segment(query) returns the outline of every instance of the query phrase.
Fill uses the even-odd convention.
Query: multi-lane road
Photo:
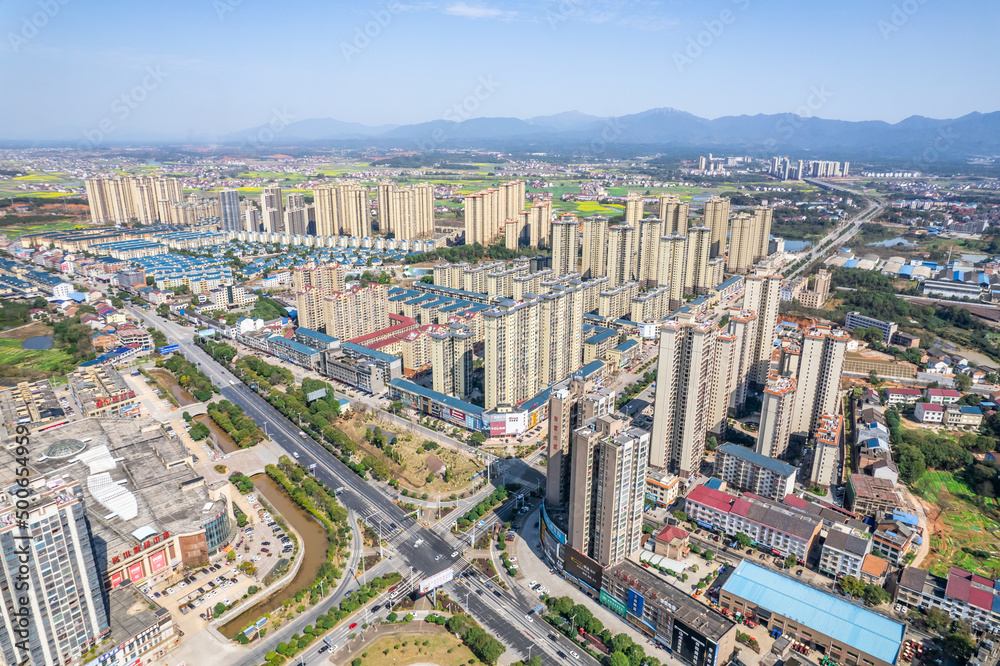
[[[345,507],[363,517],[378,516],[389,533],[391,560],[384,560],[369,574],[376,575],[393,570],[403,573],[407,585],[452,566],[457,570],[468,568],[469,563],[458,554],[467,547],[466,537],[459,538],[445,531],[426,528],[415,522],[385,494],[359,477],[310,438],[301,438],[299,427],[291,422],[194,343],[189,329],[131,305],[130,313],[162,331],[188,360],[200,364],[200,368],[220,390],[223,397],[240,407],[262,427],[266,427],[268,438],[303,465],[316,464],[315,475],[328,486],[345,489],[338,497]],[[537,655],[542,657],[543,663],[554,665],[564,661],[559,652],[568,654],[568,647],[548,639],[541,620],[530,621],[525,618],[539,601],[519,592],[505,592],[499,597],[477,593],[463,595],[458,583],[448,583],[444,588],[459,602],[468,601],[468,611],[485,627],[524,658]],[[329,603],[321,603],[266,637],[241,663],[250,665],[263,662],[265,653],[329,609]],[[504,461],[508,468],[507,474],[527,483],[540,483],[542,475],[519,460]],[[322,654],[312,647],[306,657],[309,661],[326,659],[329,653]],[[342,637],[343,629],[357,620],[351,619],[333,631],[332,636]],[[581,652],[580,660],[593,666],[594,661]],[[345,592],[343,586],[337,596]]]

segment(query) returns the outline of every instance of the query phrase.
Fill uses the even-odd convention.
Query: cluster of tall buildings
[[[372,284],[366,287],[356,287],[346,290],[342,285],[342,278],[335,275],[324,281],[319,277],[310,277],[318,284],[306,284],[304,276],[297,276],[303,287],[296,292],[296,306],[299,325],[307,329],[324,332],[328,335],[344,340],[360,337],[388,327],[389,319],[388,286],[380,284]]]
[[[768,173],[782,180],[799,180],[810,177],[822,178],[827,177],[848,177],[850,162],[814,160],[808,161],[798,160],[794,163],[784,156],[776,156],[771,158],[768,167]]]
[[[520,237],[523,233],[533,237],[543,233],[547,234],[551,219],[551,204],[525,209],[525,181],[509,181],[494,188],[490,188],[468,195],[464,198],[465,244],[471,245],[477,243],[487,246],[502,235],[508,235],[508,222],[512,220],[515,228],[509,232],[512,236]],[[538,244],[545,244],[544,239],[538,239]]]
[[[316,209],[316,236],[354,236],[359,238],[370,237],[372,233],[372,222],[367,188],[357,183],[340,183],[314,189],[314,205]]]
[[[84,179],[92,221],[96,224],[114,224],[127,225],[137,222],[142,224],[173,223],[178,214],[173,209],[175,204],[184,204],[184,196],[181,181],[175,178],[156,176],[114,176]]]
[[[410,240],[432,235],[434,230],[434,187],[428,183],[422,183],[400,186],[390,183],[385,183],[377,185],[377,197],[379,232],[384,235],[392,234],[394,238]]]

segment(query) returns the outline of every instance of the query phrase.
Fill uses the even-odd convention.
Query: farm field
[[[956,479],[952,473],[941,471],[928,471],[915,485],[914,490],[922,497],[936,506],[939,512],[932,523],[931,550],[922,567],[939,576],[946,575],[950,566],[957,566],[970,571],[995,578],[1000,577],[1000,523],[970,501],[974,494],[960,479]],[[986,498],[988,511],[991,507],[994,512],[999,508],[995,498]]]
[[[66,220],[53,223],[19,224],[14,224],[0,227],[0,233],[9,238],[15,238],[19,236],[27,234],[51,231],[60,231],[71,230],[82,225],[77,222]]]

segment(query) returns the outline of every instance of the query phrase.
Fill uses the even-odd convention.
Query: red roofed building
[[[680,560],[687,556],[690,547],[689,542],[689,533],[677,526],[668,526],[655,536],[653,543],[653,552],[675,560]]]
[[[952,404],[958,402],[961,396],[959,391],[952,389],[928,388],[926,391],[927,401],[933,404],[944,405]]]
[[[935,607],[946,612],[952,619],[965,621],[976,631],[993,630],[1000,625],[1000,583],[953,566],[949,571],[946,578],[937,577],[925,570],[912,567],[903,569],[897,577],[890,577],[888,588],[895,602],[913,608],[925,608]]]
[[[944,416],[944,409],[941,404],[926,402],[919,402],[915,404],[914,417],[921,423],[942,423]]]
[[[737,497],[698,484],[685,498],[685,512],[704,528],[720,532],[731,537],[743,532],[760,546],[771,550],[773,554],[783,556],[794,554],[799,561],[804,562],[817,542],[822,524],[821,519],[793,506],[771,502],[760,497],[747,495]]]

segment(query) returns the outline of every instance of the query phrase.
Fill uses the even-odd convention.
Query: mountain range
[[[727,116],[709,120],[671,108],[658,108],[634,114],[603,118],[574,111],[525,119],[502,117],[482,117],[458,121],[445,119],[415,124],[374,126],[319,118],[296,121],[282,127],[274,143],[315,142],[382,146],[426,151],[441,148],[470,148],[535,151],[554,150],[597,154],[615,152],[625,148],[727,150],[755,153],[814,153],[832,159],[842,156],[889,156],[909,158],[915,163],[960,160],[972,156],[988,156],[1000,153],[1000,112],[971,113],[956,119],[934,119],[915,115],[893,124],[882,121],[845,121],[799,116],[791,113]],[[266,131],[266,125],[222,136],[222,143],[239,143]]]

